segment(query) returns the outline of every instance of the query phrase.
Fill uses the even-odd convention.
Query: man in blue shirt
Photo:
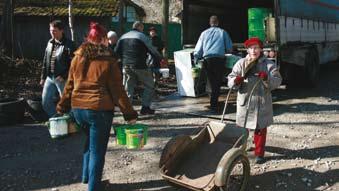
[[[194,58],[196,63],[199,59],[204,59],[204,67],[206,70],[208,79],[211,86],[212,91],[210,97],[210,108],[212,112],[217,112],[217,108],[218,98],[220,94],[220,89],[225,71],[225,53],[232,51],[232,42],[227,32],[224,30],[218,27],[219,22],[217,16],[213,15],[209,19],[210,28],[202,32],[197,43],[195,47],[194,54]]]

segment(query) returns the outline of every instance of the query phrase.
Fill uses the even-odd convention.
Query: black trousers
[[[216,108],[218,103],[218,99],[220,94],[220,88],[222,84],[223,78],[225,74],[226,70],[225,63],[225,58],[216,57],[212,57],[210,58],[205,58],[204,66],[206,70],[207,76],[208,79],[211,87],[210,104],[211,108]]]

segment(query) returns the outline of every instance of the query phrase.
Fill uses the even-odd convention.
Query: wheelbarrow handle
[[[253,95],[254,91],[262,81],[261,77],[260,79],[259,77],[255,84],[251,90],[249,97],[249,99],[247,103],[246,110],[245,120],[244,127],[246,126],[247,122],[248,115],[249,105],[251,101],[251,99]],[[222,115],[221,118],[221,123],[225,122],[224,121],[224,118],[228,103],[228,100],[229,102],[231,92],[235,89],[235,85],[233,86],[232,86],[228,92],[225,102]]]
[[[229,90],[227,94],[227,95],[224,105],[223,112],[221,118],[221,123],[225,122],[224,121],[224,118],[226,110],[230,96],[231,92],[234,90],[235,86],[232,86]]]

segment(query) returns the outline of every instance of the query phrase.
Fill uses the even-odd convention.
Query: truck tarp
[[[339,22],[339,0],[280,0],[280,15],[285,16],[291,17],[302,18],[313,20],[317,20],[329,22]]]

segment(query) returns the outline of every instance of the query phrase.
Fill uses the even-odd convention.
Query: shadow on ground
[[[50,138],[47,127],[43,125],[38,125],[19,125],[0,128],[1,139],[0,140],[0,178],[0,190],[31,190],[56,187],[70,184],[80,182],[80,176],[82,161],[82,156],[84,137],[82,134],[78,134],[62,139],[55,140]]]
[[[188,191],[190,190],[180,187],[178,187],[164,180],[149,180],[151,181],[139,182],[134,183],[118,184],[110,183],[106,184],[105,191],[111,191],[115,190],[124,191]]]
[[[251,175],[248,188],[249,191],[256,189],[254,190],[267,191],[284,191],[289,190],[293,191],[310,190],[325,190],[329,187],[333,186],[335,184],[339,181],[339,169],[331,170],[322,173],[309,170],[302,168],[289,168],[291,169],[273,171],[267,172],[261,174],[255,175]],[[265,180],[265,182],[262,181]]]
[[[310,103],[306,103],[288,104],[281,104],[275,103],[273,104],[274,112],[274,116],[277,116],[286,113],[301,113],[299,112],[307,113],[312,113],[324,111],[332,111],[339,110],[339,104],[337,103],[325,105],[321,104]]]
[[[277,160],[286,159],[284,160],[300,158],[303,159],[314,160],[320,158],[334,158],[339,157],[339,146],[335,145],[331,146],[328,146],[315,148],[296,150],[294,150],[283,148],[271,146],[266,146],[266,151],[278,154],[278,156],[267,156],[266,159],[269,160]]]
[[[279,191],[294,190],[292,191],[307,190],[325,190],[335,184],[339,181],[339,170],[337,169],[328,171],[323,173],[319,172],[312,171],[302,168],[292,168],[290,169],[282,170],[278,170],[250,176],[249,182],[248,186],[247,191],[257,190],[264,191],[273,191],[271,190]],[[106,191],[111,191],[115,190],[124,191],[188,191],[190,190],[178,186],[168,182],[164,180],[153,180],[149,181],[133,183],[120,184],[110,183],[106,184]],[[325,182],[322,180],[327,180]]]

